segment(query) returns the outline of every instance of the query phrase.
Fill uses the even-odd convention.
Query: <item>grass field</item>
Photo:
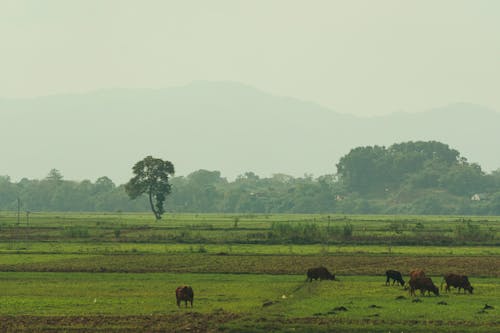
[[[500,228],[500,217],[383,216],[263,215],[170,215],[162,222],[154,222],[149,215],[119,213],[115,214],[43,213],[32,214],[29,221],[21,220],[18,226],[16,213],[0,212],[0,332],[36,331],[123,332],[189,331],[194,332],[328,332],[500,332],[500,249],[497,232]],[[443,293],[439,296],[411,297],[401,286],[385,286],[385,269],[398,269],[404,274],[416,267],[425,269],[439,287],[443,273],[454,272],[468,275],[474,288],[474,294]],[[334,232],[326,242],[294,242],[294,226],[300,225],[311,231],[313,224]],[[195,291],[195,308],[176,308],[174,292],[176,286],[190,284]],[[306,268],[324,265],[337,275],[340,281],[305,282]],[[457,240],[457,226],[473,223],[475,231],[489,232],[489,236]],[[398,245],[398,238],[417,239],[424,234],[433,234],[434,245]],[[288,238],[275,239],[267,236],[278,223],[280,229],[290,233]],[[354,227],[350,237],[342,237],[342,228],[347,224]],[[440,245],[443,235],[454,241],[448,246]],[[486,303],[494,308],[484,310]]]
[[[14,331],[16,323],[9,320],[10,316],[31,318],[34,325],[39,317],[53,317],[53,326],[47,325],[46,329],[57,328],[62,318],[85,318],[90,321],[105,317],[158,317],[166,320],[157,328],[174,329],[178,323],[166,318],[173,318],[177,315],[198,313],[203,316],[214,315],[217,319],[212,323],[203,323],[198,329],[216,329],[212,325],[235,330],[246,327],[250,331],[253,321],[260,322],[262,330],[285,328],[290,329],[301,323],[304,329],[317,325],[327,327],[338,324],[362,328],[365,323],[374,331],[386,331],[392,327],[409,323],[421,326],[422,330],[449,329],[449,331],[470,330],[489,332],[500,324],[497,309],[500,292],[497,279],[477,278],[472,280],[476,290],[474,295],[459,294],[454,291],[439,297],[431,296],[418,297],[418,304],[403,288],[396,286],[385,286],[384,278],[379,276],[342,276],[339,281],[304,282],[304,277],[296,275],[238,274],[189,274],[151,273],[140,274],[96,273],[1,273],[2,297],[0,308],[0,319]],[[173,291],[179,284],[189,284],[195,286],[195,308],[177,308]],[[496,309],[484,310],[485,304],[493,305]]]

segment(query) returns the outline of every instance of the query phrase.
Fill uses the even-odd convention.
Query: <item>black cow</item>
[[[448,292],[450,291],[450,286],[456,288],[458,288],[458,292],[460,293],[460,289],[464,289],[464,294],[467,291],[469,291],[471,295],[473,292],[473,288],[470,283],[467,276],[450,273],[445,275],[444,276],[444,280],[441,284],[441,288],[442,290],[443,283],[446,282],[446,286],[445,291]]]
[[[319,278],[321,280],[337,280],[334,275],[329,272],[327,268],[320,266],[321,267],[312,268],[308,269],[307,273],[307,277],[306,281],[308,281],[312,282],[313,279],[316,280]]]
[[[176,288],[176,299],[178,307],[180,307],[180,305],[181,301],[185,301],[185,307],[187,307],[188,300],[190,303],[192,308],[193,306],[194,294],[193,290],[191,286],[180,286]]]
[[[419,289],[421,292],[421,296],[425,295],[426,290],[430,296],[430,292],[432,292],[437,296],[439,296],[439,290],[433,283],[431,278],[427,277],[419,277],[414,279],[410,279],[409,283],[410,287],[410,295],[414,295],[415,297],[415,290]]]
[[[391,270],[387,270],[385,274],[386,274],[386,284],[387,286],[390,282],[390,278],[391,279],[393,280],[392,284],[393,286],[396,281],[402,286],[404,286],[405,282],[402,277],[402,275],[399,271]]]

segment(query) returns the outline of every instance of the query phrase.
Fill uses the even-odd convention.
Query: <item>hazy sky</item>
[[[481,104],[500,111],[500,1],[492,0],[416,0],[338,1],[248,0],[172,1],[80,0],[0,0],[0,97],[24,97],[112,88],[160,88],[186,84],[198,80],[225,80],[242,82],[272,93],[318,102],[339,112],[366,115],[382,114],[398,111],[417,111],[460,101]]]

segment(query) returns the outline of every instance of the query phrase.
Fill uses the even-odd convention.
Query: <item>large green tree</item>
[[[358,147],[353,149],[346,155],[342,157],[337,165],[337,172],[342,182],[351,190],[357,192],[375,191],[377,189],[384,189],[391,178],[391,170],[392,166],[388,157],[386,148],[382,146],[368,146],[366,147]]]
[[[353,149],[346,155],[342,157],[337,165],[337,173],[343,183],[349,190],[361,193],[381,192],[389,188],[399,187],[405,181],[412,178],[412,182],[421,184],[423,188],[436,181],[434,174],[438,171],[437,178],[443,169],[446,170],[455,165],[466,164],[466,160],[460,157],[459,152],[442,143],[435,141],[410,141],[392,145],[388,148],[377,146],[358,147]]]
[[[148,196],[150,207],[157,220],[159,220],[164,212],[164,204],[166,197],[171,191],[171,185],[169,182],[169,177],[174,174],[174,166],[170,161],[166,161],[148,156],[136,163],[133,168],[134,177],[125,185],[125,189],[130,198],[134,199],[144,194]]]

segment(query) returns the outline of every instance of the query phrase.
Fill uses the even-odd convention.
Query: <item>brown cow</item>
[[[425,295],[425,291],[427,291],[430,296],[430,294],[431,290],[436,296],[439,296],[439,290],[433,283],[431,278],[427,277],[418,277],[409,281],[410,289],[410,295],[416,296],[415,294],[415,290],[418,289],[421,291],[421,295],[423,296]]]
[[[473,288],[470,283],[467,276],[450,273],[445,275],[444,276],[444,280],[441,284],[441,288],[442,290],[443,283],[446,282],[446,286],[445,291],[448,292],[450,291],[450,286],[456,288],[458,288],[458,292],[460,293],[460,289],[464,289],[464,294],[467,291],[469,291],[471,295],[473,292]]]
[[[312,282],[313,279],[316,280],[319,278],[321,280],[337,280],[334,275],[329,272],[327,268],[320,266],[321,267],[312,268],[308,269],[306,281],[308,281]]]
[[[194,293],[192,287],[190,286],[180,286],[176,288],[176,299],[178,307],[180,307],[180,305],[181,301],[185,301],[185,307],[187,307],[188,300],[190,303],[192,308],[193,306]]]
[[[421,269],[415,269],[411,271],[409,275],[410,275],[410,280],[412,280],[418,278],[424,277],[426,276],[424,271]]]

